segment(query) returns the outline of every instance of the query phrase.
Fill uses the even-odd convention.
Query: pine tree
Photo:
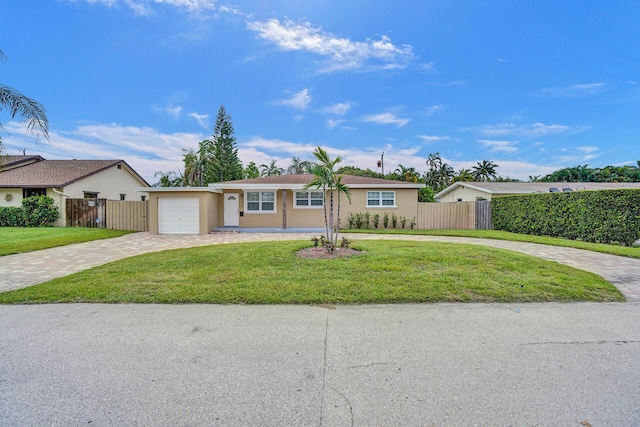
[[[206,183],[228,181],[235,180],[243,178],[243,166],[238,157],[234,134],[234,130],[231,118],[227,113],[223,105],[221,105],[217,114],[216,121],[211,139],[211,147],[212,161],[205,171],[205,179]]]

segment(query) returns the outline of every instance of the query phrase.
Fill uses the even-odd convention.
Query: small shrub
[[[392,227],[393,229],[397,228],[397,225],[398,219],[395,213],[393,213],[391,219],[392,223]]]
[[[410,229],[412,229],[413,230],[416,226],[416,219],[415,217],[411,219],[410,224]]]
[[[385,229],[388,228],[389,218],[389,217],[388,213],[384,213],[383,218],[383,225]]]
[[[370,213],[368,212],[367,211],[364,215],[364,219],[363,224],[364,222],[364,227],[365,229],[369,229],[370,227]]]
[[[403,216],[401,217],[400,218],[401,228],[404,229],[405,229],[406,221],[407,223],[407,218]]]
[[[348,228],[351,229],[355,228],[356,216],[356,214],[350,212],[348,215],[347,222],[348,220]]]
[[[377,213],[373,215],[373,228],[376,229],[378,228],[379,222],[380,217],[378,213]]]
[[[363,225],[363,217],[362,213],[356,213],[355,216],[355,225],[357,229],[361,229]]]
[[[52,225],[60,216],[58,208],[52,198],[47,196],[33,196],[22,200],[22,204],[25,218],[26,225],[32,227],[40,227],[50,225]]]
[[[320,242],[320,238],[314,237],[312,239],[311,237],[311,242],[312,242],[314,247],[318,247]]]
[[[351,243],[346,237],[342,237],[340,245],[341,248],[349,248]]]
[[[25,226],[25,221],[24,210],[19,207],[0,207],[0,227],[21,227]]]

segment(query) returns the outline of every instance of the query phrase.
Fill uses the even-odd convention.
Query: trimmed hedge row
[[[22,207],[0,207],[0,227],[38,227],[52,225],[59,217],[59,210],[52,198],[47,196],[32,196],[22,200]]]
[[[640,237],[640,189],[614,189],[612,190],[584,191],[561,193],[552,193],[497,197],[491,200],[494,229],[524,234],[541,235],[598,243],[617,243],[630,246]]]

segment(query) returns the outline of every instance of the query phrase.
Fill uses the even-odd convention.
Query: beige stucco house
[[[0,206],[21,206],[22,199],[34,195],[46,195],[54,199],[60,210],[60,216],[59,225],[64,225],[66,215],[65,208],[67,198],[102,198],[110,200],[140,200],[147,197],[146,189],[150,185],[123,160],[46,160],[40,156],[5,156],[0,158]]]
[[[640,188],[640,183],[606,183],[584,182],[569,182],[565,183],[543,182],[524,183],[522,182],[456,182],[435,195],[434,198],[439,202],[465,202],[481,200],[490,200],[494,197],[523,194],[558,192],[589,190],[599,190],[619,188]]]
[[[207,234],[213,229],[226,227],[286,229],[297,228],[324,228],[324,200],[322,190],[303,189],[315,176],[307,174],[293,174],[261,178],[214,183],[204,188],[167,188],[159,187],[149,188],[149,232],[156,234]],[[343,175],[342,183],[348,186],[351,192],[351,205],[345,196],[341,196],[341,217],[344,222],[350,213],[368,212],[382,216],[386,213],[410,219],[417,217],[418,201],[418,192],[425,184],[420,184],[348,175]]]

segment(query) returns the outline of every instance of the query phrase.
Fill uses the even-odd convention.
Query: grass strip
[[[129,258],[24,289],[0,293],[0,304],[48,303],[175,303],[256,304],[353,304],[386,303],[599,301],[624,301],[623,297],[615,287],[596,275],[556,263],[504,250],[462,244],[395,241],[361,241],[353,244],[353,248],[363,251],[355,257],[323,260],[298,258],[295,252],[310,245],[308,241],[233,244],[166,251]]]

